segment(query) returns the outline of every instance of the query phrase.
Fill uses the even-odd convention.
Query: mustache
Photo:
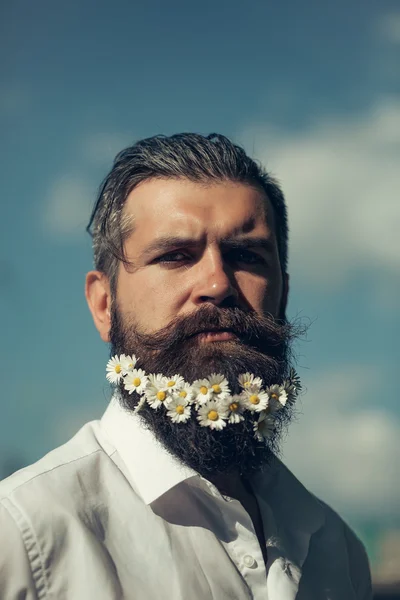
[[[160,353],[190,344],[197,344],[196,335],[208,331],[228,331],[234,333],[237,337],[239,342],[255,349],[269,352],[273,356],[282,352],[282,345],[286,345],[304,333],[305,328],[297,324],[290,323],[286,320],[276,319],[271,315],[261,316],[257,312],[236,307],[223,308],[203,305],[196,312],[174,318],[168,325],[153,334],[143,333],[135,326],[135,332],[136,342],[143,346],[149,351],[156,351]]]

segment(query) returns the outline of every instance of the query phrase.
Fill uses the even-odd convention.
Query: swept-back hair
[[[159,135],[138,141],[118,154],[111,170],[101,185],[87,230],[92,236],[95,268],[105,273],[109,278],[112,290],[115,290],[119,261],[126,262],[123,244],[132,231],[132,223],[123,213],[124,204],[131,191],[141,182],[156,178],[178,179],[183,178],[194,182],[205,183],[228,181],[246,184],[264,191],[271,203],[274,211],[275,230],[281,267],[283,272],[287,270],[288,251],[288,234],[287,211],[283,192],[275,179],[264,169],[246,154],[244,149],[230,141],[227,137],[214,133],[207,136],[193,133],[182,133],[170,136]]]

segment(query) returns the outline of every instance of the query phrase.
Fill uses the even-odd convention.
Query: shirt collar
[[[165,448],[145,426],[139,416],[124,408],[115,394],[101,420],[102,427],[106,432],[110,440],[124,462],[134,483],[135,488],[146,504],[150,504],[173,487],[191,477],[198,475],[195,471],[179,462],[175,457],[168,452]]]

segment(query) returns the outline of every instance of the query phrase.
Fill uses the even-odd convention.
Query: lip
[[[201,342],[206,343],[220,341],[227,341],[232,340],[238,338],[232,331],[226,330],[207,330],[209,331],[204,331],[197,334],[197,336]]]

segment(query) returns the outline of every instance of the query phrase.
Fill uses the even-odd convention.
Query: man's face
[[[123,214],[133,222],[133,231],[125,245],[126,257],[133,267],[127,268],[121,263],[119,270],[116,291],[116,300],[122,317],[132,315],[141,333],[153,333],[167,326],[173,319],[193,313],[204,304],[226,307],[237,306],[261,315],[268,313],[275,317],[283,316],[286,302],[285,289],[279,261],[275,232],[273,210],[269,200],[261,191],[246,185],[229,182],[212,183],[205,185],[182,179],[152,179],[137,186],[128,197]],[[204,334],[200,339],[205,343],[222,340],[221,334]]]

